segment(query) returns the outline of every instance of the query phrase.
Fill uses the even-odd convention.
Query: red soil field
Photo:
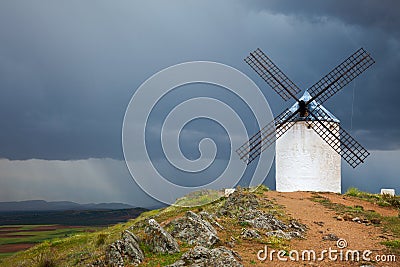
[[[16,235],[18,234],[14,235],[2,235],[0,234],[1,237],[8,238],[21,238],[35,236],[33,235]]]
[[[16,252],[27,249],[35,245],[36,244],[30,243],[22,243],[20,244],[9,244],[1,245],[0,248],[0,253],[5,253]]]
[[[0,228],[0,233],[4,231],[15,231],[22,228],[23,227],[17,226],[11,226],[9,227],[4,227]]]

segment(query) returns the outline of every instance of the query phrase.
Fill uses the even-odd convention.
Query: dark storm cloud
[[[228,45],[222,36],[218,37],[220,30],[215,28],[215,24],[221,24],[219,14],[201,3],[193,4],[182,2],[172,5],[161,2],[140,2],[124,1],[116,5],[106,1],[97,1],[95,5],[80,1],[70,1],[66,3],[51,1],[24,2],[2,1],[0,5],[0,35],[2,39],[0,46],[0,119],[1,123],[0,140],[0,157],[15,159],[39,158],[44,159],[76,159],[92,157],[103,157],[122,158],[121,141],[121,131],[123,115],[129,101],[136,88],[155,72],[174,64],[190,60],[219,60],[233,51],[224,52],[222,48]],[[208,15],[214,16],[214,21],[208,21],[203,13],[198,13],[197,8],[210,11]]]
[[[291,0],[274,0],[262,1],[258,0],[256,1],[250,1],[249,5],[258,11],[263,10],[274,13],[278,13],[297,16],[302,19],[309,20],[317,23],[329,19],[335,18],[348,24],[358,25],[364,27],[376,27],[387,31],[394,34],[399,34],[400,19],[399,14],[400,6],[400,2],[396,0],[384,0],[380,1],[372,0],[359,0],[347,1],[325,0],[326,1],[312,0],[297,1]]]
[[[248,52],[260,46],[288,75],[291,79],[304,89],[311,85],[359,47],[364,46],[378,62],[356,81],[354,106],[351,85],[326,103],[327,107],[340,119],[347,130],[350,126],[350,112],[354,109],[352,133],[369,149],[396,149],[400,147],[398,135],[400,128],[397,117],[399,93],[397,89],[400,79],[397,74],[400,67],[397,6],[397,1],[342,1],[275,1],[251,2],[239,1],[203,2],[122,1],[117,4],[98,0],[95,5],[81,1],[38,1],[32,2],[2,1],[0,5],[0,124],[0,157],[12,159],[79,159],[93,157],[108,157],[121,159],[121,130],[124,111],[135,89],[152,74],[170,65],[191,60],[210,60],[223,62],[242,70],[261,86],[275,114],[291,103],[285,103],[241,60]]]

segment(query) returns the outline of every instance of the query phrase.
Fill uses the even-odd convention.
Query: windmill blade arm
[[[236,150],[239,156],[245,163],[250,164],[254,160],[264,151],[269,147],[281,136],[294,125],[297,115],[298,111],[293,113],[288,109],[286,109],[272,121],[265,126],[258,132],[249,139],[249,140]]]
[[[307,104],[314,100],[318,101],[321,104],[335,94],[349,83],[355,78],[363,72],[375,62],[368,52],[361,48],[357,51],[320,80],[308,89],[308,91],[312,97]]]
[[[246,63],[250,65],[264,81],[268,83],[274,91],[276,91],[285,101],[291,98],[297,99],[295,95],[301,91],[279,68],[258,48],[247,57],[244,59]]]
[[[308,122],[312,129],[344,159],[348,164],[354,168],[365,161],[365,159],[371,154],[360,144],[336,122],[333,120],[326,120],[322,121],[318,118],[325,118],[329,117],[321,108],[317,111],[308,111],[311,115],[316,121],[312,125],[312,122]]]

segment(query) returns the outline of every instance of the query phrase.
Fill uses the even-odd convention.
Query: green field
[[[0,259],[12,255],[20,250],[24,250],[31,246],[35,244],[40,243],[46,240],[52,240],[52,239],[68,237],[78,233],[87,232],[92,232],[101,228],[99,227],[87,227],[73,226],[51,225],[2,225],[0,228]]]

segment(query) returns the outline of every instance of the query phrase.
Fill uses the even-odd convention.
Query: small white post
[[[381,189],[381,193],[382,195],[385,194],[392,196],[395,196],[395,189]]]

